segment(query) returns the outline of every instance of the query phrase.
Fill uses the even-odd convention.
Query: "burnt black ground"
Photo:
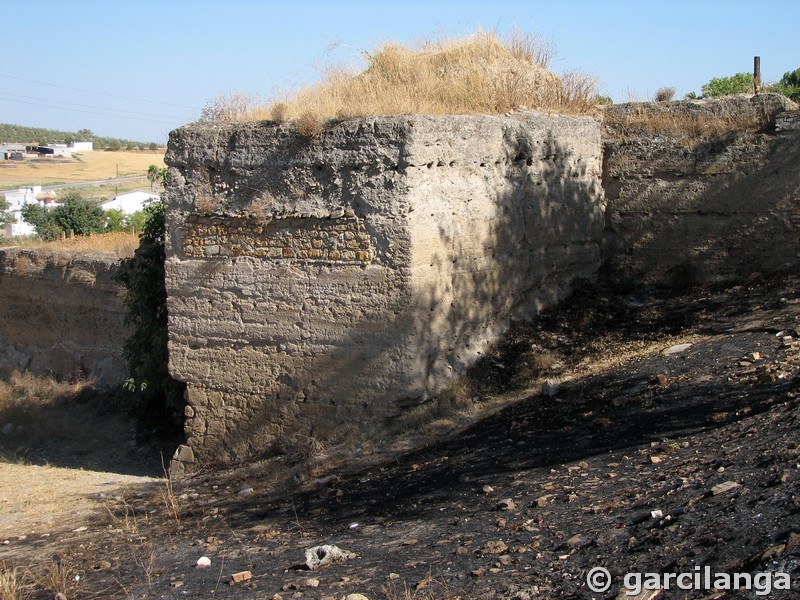
[[[469,375],[479,400],[517,389],[544,373],[564,382],[528,394],[494,414],[419,449],[359,467],[346,463],[298,489],[274,488],[267,467],[240,475],[206,472],[175,488],[181,518],[176,522],[155,496],[144,490],[140,498],[105,500],[109,512],[86,532],[65,540],[59,558],[80,566],[83,577],[78,597],[227,598],[342,598],[358,592],[369,598],[616,598],[628,573],[700,573],[707,565],[713,573],[788,573],[793,589],[772,591],[768,598],[800,598],[800,405],[800,288],[793,278],[726,289],[620,295],[602,287],[586,287],[565,305],[519,327]],[[331,543],[356,554],[356,558],[315,571],[290,569],[304,560],[304,548]],[[678,590],[674,585],[658,598],[755,598],[755,591]],[[598,594],[587,587],[586,576],[594,566],[610,570],[611,589]],[[693,345],[672,355],[658,352],[687,339]],[[251,580],[228,586],[232,573],[251,571]],[[211,558],[211,567],[201,571],[192,566],[201,555]],[[254,493],[237,495],[246,484]]]

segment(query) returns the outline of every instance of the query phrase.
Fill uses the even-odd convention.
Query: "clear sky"
[[[558,54],[549,67],[557,73],[578,69],[597,78],[600,92],[617,102],[650,99],[659,87],[674,86],[678,97],[699,89],[713,77],[752,71],[753,56],[760,55],[764,81],[776,81],[787,71],[800,68],[800,0],[451,0],[285,0],[0,0],[0,24],[5,42],[0,65],[0,122],[70,131],[89,128],[95,134],[164,143],[171,129],[197,119],[209,99],[235,91],[268,99],[275,91],[314,82],[324,64],[339,63],[358,65],[361,54],[389,41],[408,43],[441,35],[460,36],[481,28],[504,34],[515,30],[540,36],[554,45]]]

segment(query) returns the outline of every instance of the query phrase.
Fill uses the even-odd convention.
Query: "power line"
[[[24,78],[2,74],[0,74],[0,77],[59,88],[82,92],[85,93],[94,94],[123,99],[175,107],[194,110],[201,110],[197,107],[177,104],[131,97],[89,90],[45,82]]]
[[[117,108],[110,109],[103,106],[96,106],[70,102],[58,99],[34,97],[0,91],[0,95],[11,96],[31,100],[75,106],[83,108],[89,108],[115,112],[126,113],[148,117],[160,117],[168,119],[182,119],[185,117],[180,117],[173,115],[163,115],[146,112],[133,111]]]
[[[60,106],[33,102],[26,102],[4,98],[0,98],[0,101],[9,102],[14,102],[20,104],[25,104],[29,105],[68,111],[85,113],[100,116],[150,122],[165,125],[175,126],[175,122],[170,122],[152,119],[107,113]]]

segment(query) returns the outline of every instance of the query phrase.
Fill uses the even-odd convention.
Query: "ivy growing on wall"
[[[133,399],[132,409],[144,423],[182,425],[185,405],[184,394],[185,384],[174,380],[168,372],[167,321],[166,291],[164,277],[165,252],[164,247],[165,224],[164,207],[161,202],[154,202],[144,208],[148,217],[134,256],[121,261],[116,278],[126,288],[125,301],[128,324],[132,326],[132,332],[124,345],[124,355],[128,364],[130,377],[125,384]]]

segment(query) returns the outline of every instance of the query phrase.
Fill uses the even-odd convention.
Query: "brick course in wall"
[[[181,230],[183,254],[187,257],[200,258],[220,258],[246,256],[273,259],[293,259],[307,261],[339,262],[367,264],[371,261],[370,238],[364,227],[364,221],[355,217],[326,218],[306,217],[285,217],[267,220],[236,216],[210,216],[190,214]]]

